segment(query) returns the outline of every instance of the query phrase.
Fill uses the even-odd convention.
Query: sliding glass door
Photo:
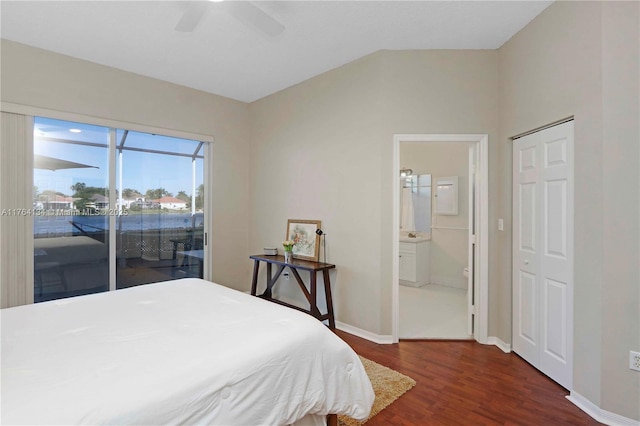
[[[34,232],[34,301],[37,302],[83,294],[109,290],[109,219],[107,215],[98,214],[109,194],[109,128],[37,118],[34,121],[34,190],[33,198]]]
[[[116,227],[117,288],[124,288],[145,283],[185,277],[202,277],[204,260],[204,155],[204,142],[173,138],[143,133],[118,130],[116,139],[118,204],[123,214],[118,215]]]
[[[188,140],[37,117],[34,121],[34,295],[35,302],[129,287],[142,284],[186,277],[203,277],[206,245],[205,219],[204,154],[206,143]]]

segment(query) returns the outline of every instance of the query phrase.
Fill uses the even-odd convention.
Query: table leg
[[[331,414],[327,415],[327,426],[338,426],[338,418],[336,414]]]
[[[304,283],[301,277],[295,268],[290,268],[301,290],[304,294],[308,302],[311,304],[311,296]]]
[[[272,265],[271,263],[267,263],[267,274],[266,278],[267,286],[264,293],[263,292],[263,296],[270,298],[272,297],[272,293],[271,289],[272,285],[271,281],[272,279]]]
[[[273,277],[272,272],[271,264],[267,262],[267,287],[261,296],[268,299],[272,299],[272,289],[276,283],[278,279],[284,270],[285,266],[281,264]]]
[[[328,317],[329,322],[329,326],[331,329],[335,329],[335,322],[331,292],[329,271],[325,269],[323,272],[323,277],[325,293],[327,305],[327,310],[329,318]]]
[[[316,271],[310,271],[310,312],[315,316],[319,317],[320,313],[317,307],[317,284]]]
[[[251,295],[255,296],[256,294],[257,288],[257,284],[259,265],[259,261],[255,260],[254,262],[253,275],[251,289]]]

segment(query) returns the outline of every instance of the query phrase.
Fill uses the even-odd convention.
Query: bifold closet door
[[[514,140],[513,151],[513,350],[534,366],[567,389],[572,388],[573,293],[573,121],[569,121]]]

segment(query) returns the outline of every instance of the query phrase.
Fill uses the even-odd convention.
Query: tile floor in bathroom
[[[473,337],[467,334],[467,290],[430,284],[419,288],[400,285],[400,311],[399,338],[411,339],[430,338],[435,339],[469,339]]]

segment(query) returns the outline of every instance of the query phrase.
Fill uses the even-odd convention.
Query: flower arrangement
[[[285,252],[292,252],[293,250],[293,246],[295,245],[295,241],[291,240],[287,240],[282,243],[284,248]]]

